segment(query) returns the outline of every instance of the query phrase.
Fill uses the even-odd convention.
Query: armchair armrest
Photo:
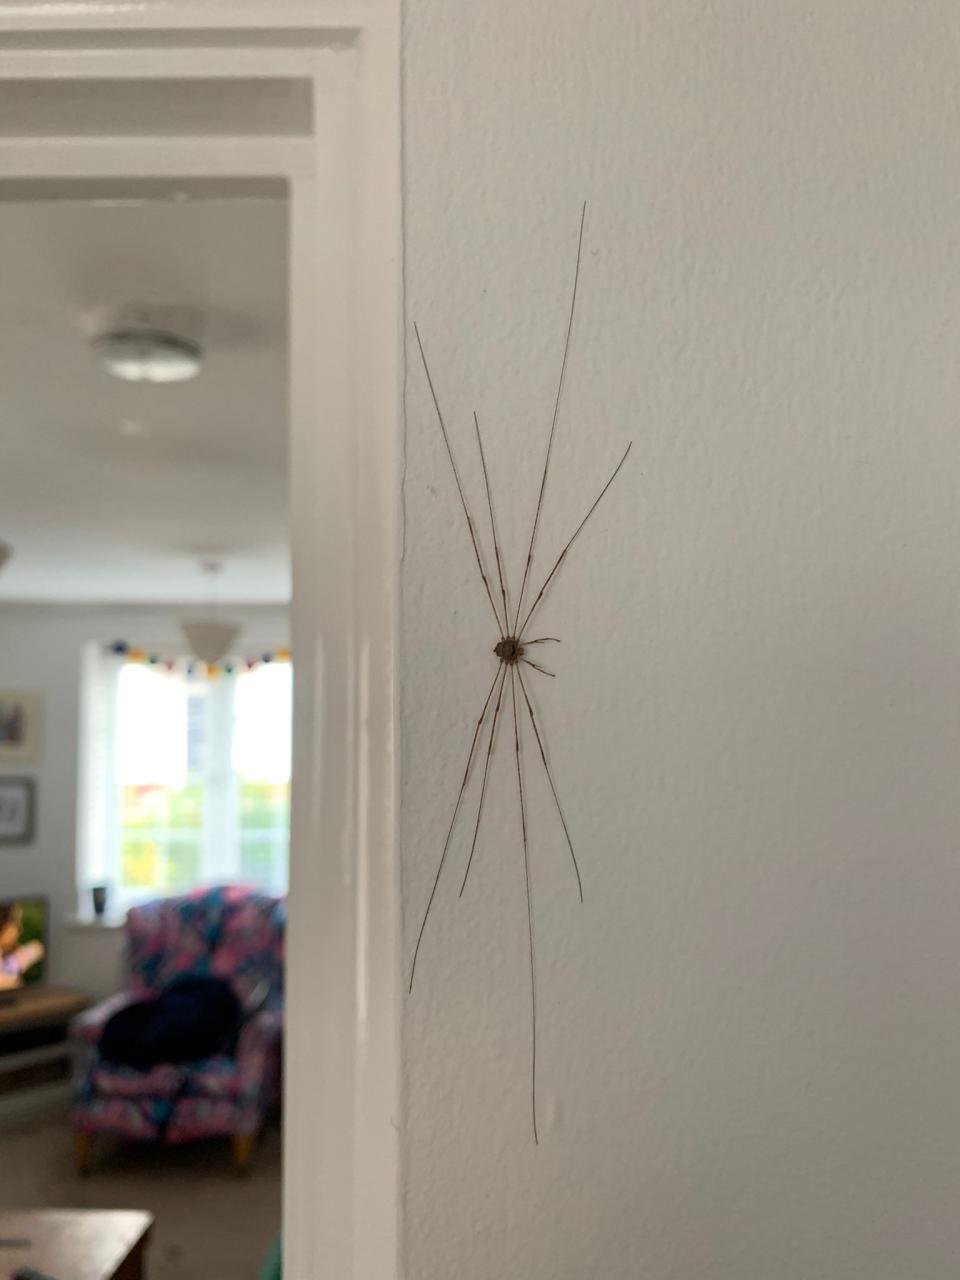
[[[119,993],[104,1000],[75,1016],[70,1022],[70,1037],[74,1042],[94,1046],[98,1043],[107,1022],[113,1014],[130,1003],[135,998],[129,993]]]
[[[277,1087],[279,1079],[283,1026],[283,1011],[262,1009],[244,1022],[237,1043],[236,1058],[241,1095],[246,1098],[253,1098],[267,1094]]]

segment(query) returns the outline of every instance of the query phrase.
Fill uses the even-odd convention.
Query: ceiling
[[[287,208],[274,192],[236,194],[201,188],[170,193],[140,190],[137,195],[95,191],[90,199],[59,191],[54,198],[37,199],[35,191],[0,203],[3,287],[0,291],[0,539],[15,551],[0,577],[0,599],[102,602],[181,602],[210,600],[211,586],[199,567],[202,560],[222,561],[217,590],[220,600],[279,604],[290,598],[287,532],[286,315]],[[99,369],[89,339],[117,309],[131,303],[187,309],[191,325],[199,316],[205,359],[200,375],[188,383],[155,386],[119,382]]]

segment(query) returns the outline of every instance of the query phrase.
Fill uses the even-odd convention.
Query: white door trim
[[[6,3],[0,0],[0,82],[12,78],[310,77],[314,95],[313,138],[0,138],[0,179],[187,176],[282,177],[289,181],[291,217],[291,530],[294,589],[292,630],[296,675],[286,1058],[284,1227],[286,1280],[392,1280],[398,1275],[397,1198],[398,939],[395,630],[398,548],[400,352],[399,0],[124,0]]]

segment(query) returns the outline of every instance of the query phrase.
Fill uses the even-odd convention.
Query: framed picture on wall
[[[0,777],[0,845],[22,845],[30,842],[34,834],[35,804],[35,783],[33,779],[16,777]]]
[[[7,763],[25,763],[35,761],[39,744],[42,703],[41,695],[33,692],[0,690],[0,766]]]

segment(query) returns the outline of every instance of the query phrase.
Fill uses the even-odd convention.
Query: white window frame
[[[80,902],[87,902],[90,886],[100,883],[109,885],[111,909],[117,913],[166,891],[163,886],[137,889],[124,887],[121,882],[121,843],[119,835],[116,765],[119,678],[124,659],[104,652],[103,643],[91,642],[84,654],[80,754],[81,783],[78,810],[77,884]],[[204,824],[202,871],[196,885],[243,879],[239,842],[224,839],[225,832],[237,836],[237,781],[228,761],[233,735],[235,682],[246,677],[242,670],[206,685],[212,759],[207,761],[207,820]],[[267,892],[286,892],[289,866],[289,835],[284,829],[284,882],[263,885]],[[221,769],[227,775],[218,782]],[[163,649],[162,644],[145,648]]]
[[[391,1280],[398,1275],[397,1097],[399,1000],[395,678],[400,416],[399,0],[0,0],[0,82],[23,79],[308,77],[313,88],[315,130],[311,138],[0,137],[0,178],[285,177],[291,197],[291,520],[293,563],[292,644],[296,657],[287,1003],[284,1270],[291,1280]]]

